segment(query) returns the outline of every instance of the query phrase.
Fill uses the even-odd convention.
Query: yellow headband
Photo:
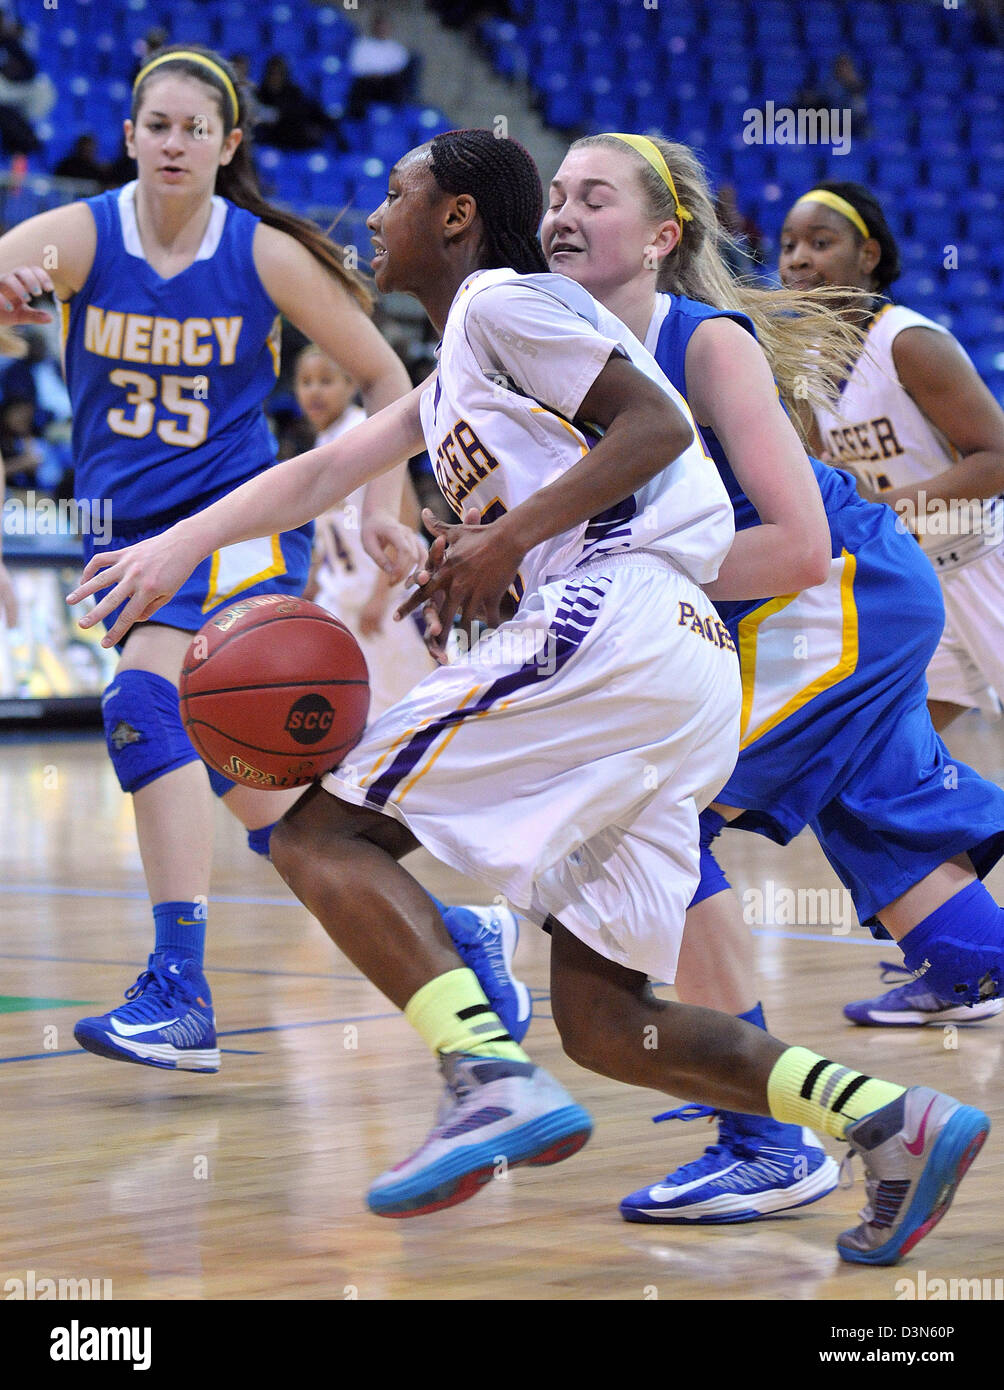
[[[828,206],[850,220],[861,233],[866,240],[872,236],[858,210],[850,202],[828,190],[822,189],[815,189],[796,200],[795,207],[807,201],[818,202]]]
[[[134,93],[140,81],[146,77],[151,71],[162,63],[178,60],[183,60],[204,66],[216,75],[224,84],[232,104],[232,117],[235,124],[238,120],[239,107],[237,95],[232,82],[222,67],[207,56],[194,51],[178,50],[156,56],[137,73],[133,88]]]
[[[614,138],[625,142],[639,153],[661,177],[671,192],[674,201],[676,216],[681,222],[692,220],[692,214],[681,205],[673,178],[662,152],[654,142],[647,137],[634,134],[606,132],[604,138]]]

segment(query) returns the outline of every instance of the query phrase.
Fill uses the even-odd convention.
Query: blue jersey
[[[925,671],[943,630],[944,610],[936,574],[914,540],[901,529],[891,508],[861,500],[849,474],[812,459],[831,534],[831,572],[826,582],[799,594],[717,604],[739,654],[743,691],[739,760],[717,800],[745,812],[733,824],[785,844],[808,824],[864,921],[873,921],[880,910],[954,854],[968,853],[982,878],[1004,853],[1004,792],[953,758],[933,730],[926,706]],[[685,354],[692,333],[706,318],[730,317],[756,336],[750,319],[680,297],[660,295],[646,344],[676,388],[686,397]],[[734,503],[736,531],[761,523],[755,509],[739,485],[717,437],[702,426],[701,433]]]
[[[73,407],[73,445],[76,495],[111,499],[116,534],[121,536],[191,513],[274,462],[276,447],[262,409],[278,373],[278,311],[259,280],[251,249],[259,218],[220,197],[213,197],[209,224],[195,261],[179,274],[164,280],[145,260],[136,226],[135,183],[87,200],[97,227],[96,255],[87,281],[62,309],[66,376]]]
[[[756,338],[755,328],[749,317],[739,312],[721,310],[683,296],[660,294],[657,298],[657,309],[646,339],[646,345],[674,386],[686,397],[686,352],[691,337],[700,323],[712,318],[730,318]],[[835,547],[839,547],[839,537],[832,523],[846,505],[860,501],[853,476],[809,456],[831,527],[831,535]],[[761,523],[755,508],[736,479],[720,441],[709,427],[699,426],[709,456],[715,462],[733,504],[737,532]],[[758,601],[716,603],[723,617],[729,618],[754,606]],[[834,548],[834,558],[841,552]]]

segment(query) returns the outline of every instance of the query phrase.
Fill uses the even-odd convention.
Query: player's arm
[[[321,514],[375,476],[417,452],[423,442],[419,406],[422,388],[417,388],[334,441],[279,464],[252,479],[211,506],[154,537],[127,548],[94,556],[84,571],[81,584],[66,598],[71,605],[111,585],[110,590],[79,623],[88,629],[127,599],[123,612],[101,644],[107,647],[118,643],[134,622],[147,620],[181,586],[199,563],[218,549],[237,542],[295,528]]]
[[[819,488],[801,440],[781,406],[766,357],[752,336],[730,319],[718,318],[702,322],[689,341],[685,365],[688,402],[698,422],[709,426],[721,442],[737,480],[759,514],[762,525],[739,531],[715,581],[703,587],[712,599],[738,599],[796,592],[823,583],[829,572],[831,545],[829,528]]]
[[[581,401],[576,416],[602,428],[604,437],[564,474],[491,523],[447,526],[425,512],[426,525],[438,537],[429,556],[433,566],[420,590],[397,611],[400,617],[421,604],[431,604],[435,612],[426,612],[428,635],[435,637],[449,631],[458,610],[465,630],[479,617],[495,627],[500,621],[499,605],[527,552],[547,539],[573,529],[637,491],[664,469],[694,441],[693,429],[668,395],[622,355],[612,353]]]
[[[367,414],[371,416],[412,390],[409,377],[400,359],[353,297],[303,245],[287,233],[260,223],[256,230],[253,249],[256,268],[264,288],[281,312],[346,372],[358,386]],[[403,459],[400,468],[379,476],[367,489],[363,541],[375,560],[372,548],[391,545],[398,528],[405,471]]]
[[[0,324],[8,325],[51,321],[51,314],[28,308],[29,300],[38,293],[51,292],[62,300],[69,299],[82,287],[91,271],[96,251],[96,226],[90,209],[84,203],[74,203],[29,218],[13,227],[0,238]]]
[[[922,326],[912,326],[897,334],[892,347],[893,361],[901,383],[923,413],[961,455],[960,459],[938,476],[878,494],[875,499],[894,507],[901,501],[917,502],[919,491],[925,492],[928,501],[939,499],[947,503],[954,498],[990,498],[1004,492],[1004,413],[953,337]]]

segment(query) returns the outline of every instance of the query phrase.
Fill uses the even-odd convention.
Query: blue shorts
[[[302,594],[308,576],[312,551],[313,521],[295,530],[225,547],[201,563],[178,592],[156,612],[151,621],[191,632],[199,630],[212,614],[237,599],[265,593]],[[169,529],[165,523],[145,531],[131,532],[125,537],[113,537],[104,545],[94,545],[92,538],[85,538],[85,557],[89,560],[92,554],[122,548]],[[124,604],[104,618],[106,631],[113,625]]]
[[[733,824],[786,844],[808,824],[865,922],[948,858],[967,851],[982,878],[1004,853],[1004,791],[952,758],[927,717],[926,669],[943,630],[944,610],[938,577],[914,540],[899,528],[892,509],[862,502],[847,504],[830,514],[833,558],[828,582],[798,595],[740,609],[726,620],[740,656],[743,680],[741,751],[734,773],[716,800],[746,810]]]

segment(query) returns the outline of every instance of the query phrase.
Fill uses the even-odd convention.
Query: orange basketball
[[[344,625],[319,606],[302,599],[266,593],[237,602],[213,616],[195,636],[186,655],[179,686],[182,719],[188,735],[204,760],[233,781],[263,789],[279,789],[307,784],[336,767],[363,736],[370,700],[367,665],[355,638]]]

